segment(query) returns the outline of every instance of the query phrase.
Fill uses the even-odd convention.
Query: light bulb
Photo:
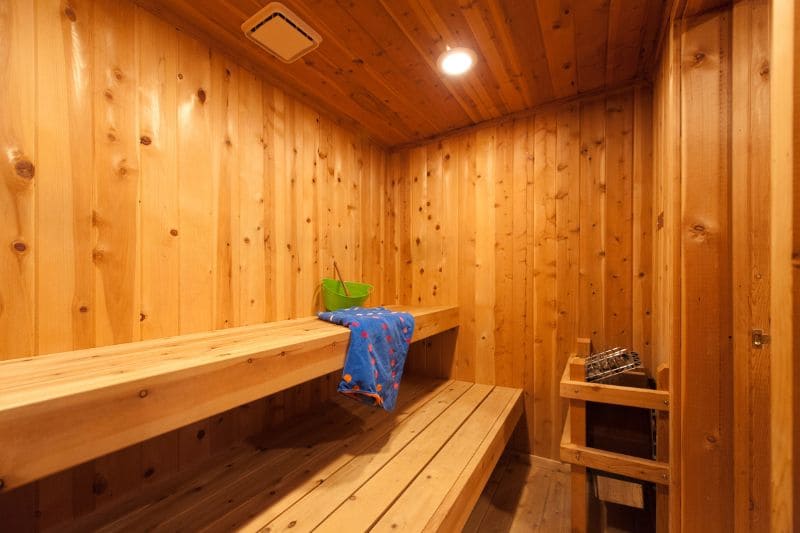
[[[475,53],[471,49],[460,47],[446,50],[439,58],[438,64],[443,73],[454,76],[463,74],[471,69],[475,63],[476,57]]]

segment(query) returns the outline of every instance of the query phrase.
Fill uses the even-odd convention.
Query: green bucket
[[[374,286],[364,283],[353,282],[345,281],[350,296],[345,295],[341,282],[338,280],[327,278],[322,279],[322,292],[323,302],[327,311],[332,311],[357,306],[361,306],[369,296]]]

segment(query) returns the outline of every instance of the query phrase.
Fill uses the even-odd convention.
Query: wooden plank
[[[476,261],[476,192],[476,135],[470,134],[457,138],[458,146],[457,162],[458,166],[458,178],[460,182],[458,203],[459,213],[463,213],[459,233],[460,243],[458,265],[474,265]],[[459,355],[456,361],[454,378],[470,381],[476,381],[476,341],[475,290],[476,268],[466,268],[459,271],[459,290],[458,297],[460,313],[457,351]]]
[[[570,479],[571,513],[571,524],[573,532],[580,533],[588,531],[590,507],[588,487],[587,471],[585,466],[573,463],[571,467]],[[570,439],[566,444],[562,442],[559,451],[566,445],[571,443],[583,447],[586,443],[586,401],[570,400],[568,416],[566,422],[566,428],[564,432]],[[585,379],[585,372],[584,365],[574,361],[567,364],[564,373],[570,379],[578,381]],[[578,357],[584,356],[590,351],[590,342],[586,339],[578,339],[576,344]]]
[[[36,289],[35,313],[37,325],[35,354],[90,347],[95,345],[94,305],[95,269],[91,261],[95,229],[92,222],[93,198],[93,102],[90,89],[93,82],[92,53],[92,3],[78,2],[71,4],[74,20],[67,17],[58,4],[44,2],[37,6],[36,31],[37,41],[37,114],[46,118],[50,127],[37,129],[38,144],[48,148],[37,157],[34,180],[37,196],[37,248],[48,252],[36,256],[36,275],[41,282],[31,287]],[[13,300],[19,306],[27,302],[23,294]],[[24,77],[18,74],[20,88],[25,85]],[[18,199],[25,200],[24,189],[20,189]],[[4,280],[13,281],[15,276],[3,275]],[[25,324],[19,323],[19,332],[25,332]],[[10,334],[3,339],[15,339]],[[14,117],[4,112],[3,116]]]
[[[128,358],[130,366],[121,372],[113,366],[104,365],[89,372],[83,371],[70,381],[37,383],[35,377],[47,375],[49,365],[60,365],[61,354],[2,363],[9,376],[0,395],[0,427],[14,427],[4,432],[0,473],[8,489],[56,471],[214,414],[331,372],[341,367],[349,331],[311,318],[297,321],[293,330],[280,323],[265,328],[256,326],[256,339],[247,339],[249,328],[142,343],[89,350],[73,355],[79,366],[116,353],[118,360]],[[415,331],[415,340],[452,328],[457,324],[458,308],[450,307],[413,310],[419,326]],[[49,438],[58,435],[61,443],[59,453],[45,452],[46,440],[41,438],[41,424],[46,424]],[[149,363],[139,360],[139,348],[149,347],[161,355]],[[32,383],[19,389],[19,378]],[[114,404],[113,415],[107,408]],[[237,333],[245,340],[237,342]]]
[[[633,99],[631,94],[622,93],[608,97],[606,101],[606,126],[605,189],[604,238],[603,254],[605,264],[604,281],[604,322],[606,346],[632,346],[632,302],[633,264],[632,233],[633,216],[632,195],[633,169]]]
[[[770,321],[769,307],[770,277],[770,214],[769,137],[769,2],[756,0],[734,5],[732,9],[731,127],[731,240],[733,292],[733,373],[734,507],[735,511],[734,526],[736,531],[769,531],[769,454],[770,442],[768,426],[770,344],[754,348],[751,338],[752,329],[768,330]]]
[[[800,10],[794,2],[772,2],[771,24],[772,40],[770,67],[771,203],[770,302],[770,312],[772,343],[770,380],[771,408],[770,528],[774,531],[796,531],[800,526],[800,458],[797,453],[800,442],[800,388],[800,365],[796,359],[800,349],[800,241],[800,188],[797,184],[800,164],[800,125],[798,121],[800,74],[797,64],[800,53]]]
[[[435,471],[439,455],[452,457],[453,450],[458,449],[461,455],[456,463],[456,469],[464,466],[466,450],[481,442],[488,426],[502,414],[514,392],[510,389],[505,393],[494,394],[492,385],[475,385],[401,451],[394,456],[391,461],[350,495],[344,494],[340,496],[342,502],[334,512],[325,517],[316,529],[320,531],[339,531],[342,524],[348,524],[358,530],[366,530],[374,525],[378,530],[383,529],[376,523],[390,506],[396,502],[401,505],[403,518],[411,517],[410,524],[417,524],[430,516],[431,509],[421,509],[419,516],[415,505],[402,505],[404,494],[411,494],[414,502],[425,501],[435,507],[439,496],[445,494],[455,480],[447,479],[437,486],[436,481],[443,473]],[[415,491],[416,479],[430,480],[433,487],[427,490],[417,485],[419,491]],[[396,529],[391,526],[399,523],[395,520],[384,526],[386,530]],[[486,472],[486,478],[494,465],[492,460]],[[450,445],[454,442],[459,442],[457,449]],[[472,489],[476,500],[479,493]]]
[[[634,91],[633,114],[633,160],[632,209],[633,213],[632,246],[633,259],[632,270],[632,349],[639,353],[644,368],[651,369],[656,367],[653,361],[652,348],[653,343],[652,334],[654,260],[653,237],[653,160],[654,154],[653,139],[653,110],[652,90],[637,87]]]
[[[592,0],[573,6],[574,12],[576,56],[578,89],[581,93],[602,86],[606,78],[606,64],[609,26],[608,21],[611,2]]]
[[[554,112],[535,116],[533,206],[533,289],[534,293],[533,352],[534,380],[532,391],[536,416],[533,431],[532,454],[551,458],[556,451],[551,448],[555,426],[556,406],[559,402],[555,388],[555,376],[557,309],[557,274],[556,179],[557,165],[556,160],[557,116]]]
[[[653,254],[654,268],[653,291],[653,341],[652,364],[657,366],[664,363],[670,363],[670,383],[672,410],[670,421],[669,441],[671,472],[669,515],[675,518],[673,528],[679,528],[681,500],[681,424],[682,400],[680,395],[682,376],[680,364],[681,342],[681,320],[680,305],[681,281],[680,272],[681,210],[680,119],[681,106],[680,95],[680,68],[681,62],[679,25],[670,23],[666,29],[665,41],[654,86],[654,107],[653,144],[663,148],[654,151],[653,202]]]
[[[265,233],[266,229],[264,204],[265,200],[263,117],[263,98],[261,81],[252,74],[242,69],[238,71],[238,132],[237,139],[238,169],[237,184],[238,194],[233,212],[238,212],[238,263],[237,274],[239,278],[238,312],[239,324],[244,325],[263,322],[266,318],[267,301],[271,297],[266,285]]]
[[[670,396],[668,391],[656,391],[648,389],[610,385],[606,385],[599,383],[589,383],[573,380],[561,381],[560,392],[562,397],[587,401],[666,411],[670,410],[669,403]]]
[[[210,54],[207,46],[180,33],[178,40],[178,70],[177,101],[181,111],[178,115],[178,148],[179,215],[180,219],[179,238],[180,272],[180,333],[206,331],[213,328],[213,292],[215,285],[214,263],[216,258],[216,244],[210,236],[215,236],[215,185],[212,181],[212,175],[205,171],[211,166],[211,133]]]
[[[93,259],[97,274],[95,296],[96,346],[135,341],[139,338],[140,303],[139,280],[137,275],[139,196],[138,149],[140,145],[136,133],[136,51],[134,13],[133,5],[118,6],[110,2],[96,2],[93,20],[94,68],[94,176],[95,180],[93,222],[96,232],[96,238]],[[123,16],[115,18],[109,14],[113,11]]]
[[[732,370],[729,355],[732,348],[730,239],[729,140],[728,131],[730,120],[728,108],[730,80],[730,15],[726,11],[683,22],[682,36],[681,103],[682,246],[681,255],[681,374],[686,377],[681,383],[682,412],[681,419],[681,527],[689,531],[712,522],[723,530],[731,530],[733,517],[730,511],[733,501],[732,452]]]
[[[496,387],[490,395],[417,477],[374,526],[375,531],[396,529],[395,524],[405,530],[444,531],[462,529],[488,478],[495,467],[510,436],[522,412],[521,394],[519,390]],[[472,449],[476,443],[480,444],[465,465],[463,451]],[[444,499],[440,499],[439,494],[444,494]]]
[[[35,287],[34,282],[36,270],[35,214],[36,142],[34,126],[36,122],[36,73],[32,67],[36,60],[35,7],[32,3],[6,2],[0,10],[0,30],[3,36],[0,63],[7,74],[0,84],[0,112],[4,118],[0,134],[0,141],[5,148],[0,169],[0,209],[5,215],[5,221],[0,227],[0,293],[0,359],[32,355],[35,350]]]
[[[493,383],[495,379],[495,365],[492,359],[495,349],[495,324],[496,296],[495,281],[496,265],[494,249],[495,243],[496,211],[494,207],[496,202],[495,173],[496,164],[495,151],[497,136],[497,128],[487,128],[476,133],[475,144],[475,215],[475,283],[474,288],[475,312],[474,316],[475,338],[475,381],[479,383]]]
[[[561,445],[561,460],[573,464],[617,474],[659,484],[669,484],[669,465],[665,463],[578,445],[569,443]]]
[[[139,105],[141,204],[140,227],[141,237],[141,285],[142,297],[140,323],[141,337],[147,339],[177,335],[179,331],[180,276],[179,223],[179,184],[177,170],[177,129],[176,125],[177,83],[178,40],[174,29],[143,10],[137,10],[139,61]],[[48,353],[61,350],[56,349],[43,352]]]
[[[367,482],[387,468],[392,468],[399,455],[412,443],[417,442],[418,435],[427,433],[427,428],[431,428],[429,435],[435,435],[437,427],[450,435],[455,428],[448,429],[449,425],[455,423],[456,428],[474,410],[476,402],[480,402],[491,390],[491,386],[479,385],[471,386],[463,382],[454,382],[437,401],[428,403],[418,414],[396,428],[384,442],[376,442],[331,475],[315,488],[277,516],[276,510],[267,510],[244,526],[243,531],[259,529],[265,526],[274,531],[283,531],[294,527],[313,528],[322,524],[325,519]],[[375,496],[382,497],[389,496],[393,498],[394,492]],[[271,515],[275,519],[265,519],[265,514]]]
[[[211,137],[212,183],[216,186],[214,212],[216,220],[215,235],[216,252],[214,273],[215,279],[213,328],[223,328],[242,324],[240,313],[240,292],[241,282],[237,268],[241,261],[241,246],[236,246],[240,238],[239,201],[239,161],[237,157],[239,142],[239,87],[240,71],[233,60],[212,51],[210,87],[211,101]],[[261,320],[271,320],[270,316]]]
[[[580,117],[581,152],[580,169],[580,203],[585,207],[580,210],[580,230],[579,273],[579,335],[590,338],[595,346],[599,349],[605,348],[605,275],[605,243],[604,239],[605,175],[605,102],[600,101],[581,104]]]
[[[496,300],[501,303],[495,306],[495,348],[494,352],[495,372],[495,384],[509,386],[513,385],[512,336],[515,323],[512,314],[512,307],[501,302],[513,303],[514,283],[509,273],[513,272],[513,247],[514,243],[513,224],[513,155],[513,122],[507,122],[498,126],[495,153],[496,162],[494,175],[495,199],[494,205],[495,221],[495,276],[494,283]]]
[[[556,296],[557,315],[556,326],[556,353],[554,364],[553,378],[558,379],[567,367],[568,360],[574,349],[574,343],[578,333],[580,225],[580,117],[578,105],[571,105],[559,111],[557,119],[556,200],[557,263]],[[560,398],[555,400],[553,419],[555,423],[551,438],[551,451],[558,450],[559,428],[563,426],[568,418],[566,413],[569,402]]]
[[[511,444],[513,448],[529,452],[533,447],[536,415],[531,385],[535,384],[534,365],[533,334],[535,323],[534,277],[530,267],[534,262],[534,233],[532,229],[534,222],[529,210],[534,204],[534,157],[535,143],[534,118],[514,120],[514,154],[512,178],[513,182],[513,265],[511,276],[518,289],[513,292],[511,304],[513,313],[512,358],[513,386],[526,388],[523,397],[525,404],[525,422],[519,425]]]
[[[656,460],[665,463],[670,463],[669,435],[669,411],[661,411],[657,414],[656,425]],[[670,521],[669,512],[669,485],[662,485],[660,484],[656,486],[656,533],[668,533]],[[656,375],[656,381],[658,390],[669,391],[669,366],[665,364],[661,364],[657,370]]]
[[[575,94],[578,90],[574,11],[564,8],[562,0],[540,0],[534,4],[537,10],[539,24],[543,35],[547,61],[555,93],[561,96]]]
[[[257,435],[247,443],[234,446],[220,455],[169,481],[108,510],[101,510],[79,524],[83,530],[104,527],[104,531],[126,531],[133,527],[143,528],[198,529],[217,531],[229,531],[255,515],[269,511],[275,516],[318,485],[318,476],[327,476],[349,462],[364,448],[387,437],[387,433],[444,393],[453,384],[421,380],[409,380],[399,400],[396,412],[389,416],[380,411],[342,399],[326,405],[326,412],[300,418],[282,427],[280,431]]]

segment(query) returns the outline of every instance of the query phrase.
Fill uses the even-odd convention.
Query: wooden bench
[[[0,362],[0,491],[7,491],[26,483],[307,381],[342,368],[349,333],[347,329],[311,317],[134,343]],[[420,340],[458,325],[458,307],[407,308],[415,317],[417,323],[413,340]]]
[[[336,398],[317,413],[292,422],[284,428],[237,445],[206,462],[99,511],[68,527],[73,531],[183,530],[188,531],[367,531],[457,531],[464,525],[522,412],[521,390],[455,381],[443,381],[409,376],[402,384],[397,409],[391,415],[344,398]]]

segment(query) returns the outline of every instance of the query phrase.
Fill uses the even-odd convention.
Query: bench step
[[[0,362],[0,490],[7,491],[29,482],[321,376],[342,368],[350,332],[345,328],[309,317],[298,319],[126,344]],[[416,318],[414,342],[450,329],[458,325],[458,307],[400,307]]]
[[[403,382],[397,410],[390,414],[338,397],[315,414],[291,422],[284,428],[237,445],[205,462],[69,525],[70,530],[128,531],[132,530],[243,531],[365,531],[449,531],[459,529],[467,519],[522,412],[521,390],[455,381],[442,381],[410,376]]]

